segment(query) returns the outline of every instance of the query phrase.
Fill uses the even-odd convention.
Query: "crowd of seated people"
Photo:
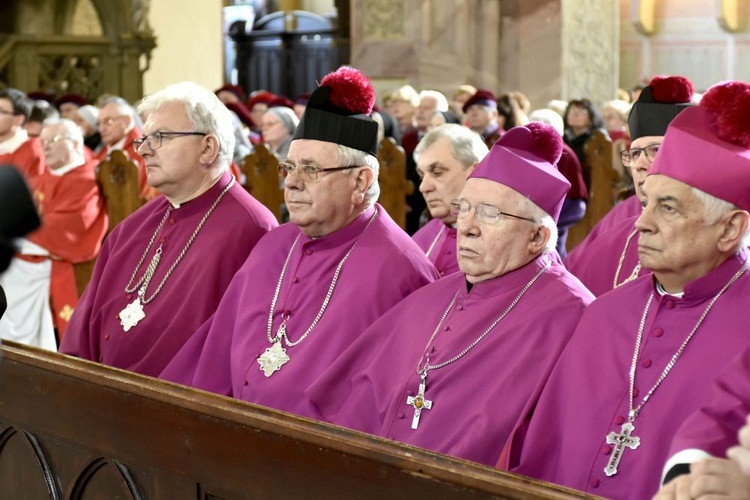
[[[171,85],[133,104],[117,96],[27,95],[17,89],[0,90],[0,164],[18,168],[33,193],[43,226],[19,241],[10,267],[0,278],[9,306],[0,323],[0,338],[14,340],[375,434],[611,498],[647,498],[662,485],[661,468],[705,423],[711,401],[712,391],[727,392],[725,368],[738,353],[745,353],[734,369],[746,376],[749,345],[741,333],[742,309],[750,286],[747,266],[750,133],[741,117],[750,110],[750,87],[740,81],[716,84],[702,97],[685,77],[657,76],[634,95],[624,92],[601,106],[586,97],[532,104],[523,93],[461,85],[451,94],[406,85],[380,97],[359,70],[344,67],[326,76],[310,93],[290,97],[228,84],[213,91],[188,82]],[[97,166],[118,150],[137,165],[142,206],[107,236],[107,208],[96,183]],[[400,228],[379,202],[379,143],[387,136],[404,149],[406,173],[417,189],[405,198],[406,227]],[[284,225],[246,191],[242,166],[261,144],[276,157],[285,200]],[[565,245],[567,231],[584,217],[595,188],[592,178],[604,164],[628,191],[570,254]],[[80,297],[74,286],[73,266],[98,257],[90,285]],[[708,472],[697,465],[693,474],[662,490],[663,498],[679,498]],[[593,164],[589,141],[602,139],[618,144],[611,156]],[[722,462],[735,484],[748,485],[740,467]],[[460,403],[469,396],[481,399],[468,408]],[[732,433],[742,427],[734,414]],[[695,462],[679,453],[677,462]]]

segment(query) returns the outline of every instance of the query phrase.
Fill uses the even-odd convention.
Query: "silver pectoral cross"
[[[614,476],[617,472],[617,468],[624,452],[625,447],[635,450],[640,444],[640,437],[630,435],[634,429],[634,425],[630,422],[626,422],[622,425],[620,434],[613,431],[607,436],[606,440],[608,444],[614,444],[615,446],[609,461],[603,472],[608,476]]]
[[[407,396],[407,404],[414,407],[414,414],[411,427],[413,429],[417,429],[419,424],[422,409],[429,410],[432,406],[432,401],[426,400],[424,396],[426,388],[426,373],[421,375],[422,379],[419,388],[417,396]]]
[[[145,318],[145,312],[143,311],[143,307],[140,300],[140,293],[133,302],[128,304],[119,314],[120,321],[125,332],[127,332],[133,327],[138,324],[138,322]]]
[[[277,337],[274,341],[271,347],[267,348],[257,359],[261,369],[266,377],[270,377],[274,373],[280,369],[283,365],[290,361],[290,357],[286,354],[286,349],[282,347],[283,338],[285,334],[285,320],[280,326],[277,332]]]

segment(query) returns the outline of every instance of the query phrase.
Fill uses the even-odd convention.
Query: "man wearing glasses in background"
[[[38,178],[33,193],[42,223],[40,228],[19,241],[19,248],[7,271],[0,276],[0,284],[7,292],[9,307],[7,313],[0,321],[0,337],[22,343],[51,350],[57,350],[56,329],[59,338],[63,337],[69,319],[79,299],[72,264],[92,260],[99,251],[107,226],[107,215],[95,176],[96,160],[85,161],[83,137],[80,128],[69,119],[46,121],[40,137],[48,170]]]
[[[592,296],[556,259],[557,220],[570,184],[555,168],[563,147],[560,135],[549,125],[535,122],[507,131],[471,173],[457,199],[450,203],[457,222],[458,273],[448,276],[412,294],[374,323],[305,393],[323,420],[491,466],[495,464],[515,422],[529,416],[543,383]]]
[[[279,166],[285,179],[285,200],[291,220],[264,238],[235,277],[212,320],[203,325],[163,373],[161,377],[221,394],[305,416],[312,416],[304,392],[308,385],[345,351],[373,321],[412,292],[437,278],[437,273],[422,251],[376,202],[378,196],[377,123],[369,117],[374,101],[374,91],[369,80],[356,69],[344,67],[326,76],[311,97],[290,146],[287,162]]]
[[[100,161],[105,161],[111,152],[117,150],[123,151],[128,159],[135,163],[139,170],[139,179],[140,195],[142,199],[149,200],[160,194],[148,185],[144,159],[136,151],[133,141],[141,136],[141,131],[136,122],[133,109],[127,101],[120,97],[112,97],[105,100],[100,109],[97,124],[100,133],[102,146],[100,150],[96,153],[95,158]]]
[[[595,226],[591,232],[564,260],[565,265],[596,297],[638,277],[646,272],[639,264],[638,253],[638,233],[635,227],[635,222],[642,212],[641,203],[643,197],[641,189],[665,135],[668,126],[678,114],[692,105],[693,85],[688,79],[678,76],[665,77],[657,75],[641,93],[637,102],[633,105],[628,120],[632,142],[630,148],[620,153],[623,166],[630,169],[635,189],[635,194],[617,205]]]
[[[133,147],[143,158],[149,185],[164,195],[147,204],[118,225],[105,241],[91,280],[72,317],[60,349],[64,353],[152,376],[158,375],[195,330],[213,314],[227,286],[260,238],[277,224],[272,214],[233,180],[228,170],[232,158],[234,138],[231,118],[227,109],[214,94],[193,83],[185,82],[170,86],[144,99],[138,110],[146,117],[145,135],[134,140]]]
[[[46,169],[41,145],[38,138],[30,138],[24,128],[24,124],[31,113],[32,103],[22,91],[12,88],[0,90],[0,165],[13,165],[20,171],[31,188],[35,187],[37,178],[43,174]]]

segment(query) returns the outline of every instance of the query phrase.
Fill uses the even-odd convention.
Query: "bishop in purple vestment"
[[[705,95],[701,105],[687,109],[672,121],[642,191],[646,203],[638,222],[640,263],[652,272],[600,297],[588,308],[543,391],[529,424],[519,423],[499,465],[519,473],[615,499],[647,499],[659,489],[661,472],[675,431],[694,412],[711,400],[711,383],[736,354],[750,345],[746,330],[746,311],[750,290],[746,248],[750,203],[750,141],[726,127],[741,122],[750,110],[750,100],[737,107],[737,116],[726,115],[737,101],[737,87],[747,95],[750,85],[733,82],[713,86]]]
[[[309,417],[316,417],[303,392],[371,323],[406,296],[437,278],[437,272],[421,250],[375,201],[378,195],[377,124],[368,116],[375,97],[370,82],[354,68],[342,68],[323,79],[321,86],[313,93],[292,142],[287,163],[280,165],[286,176],[285,197],[291,221],[265,236],[233,280],[217,311],[162,373],[163,378],[240,399]],[[358,82],[354,89],[342,85],[341,81]]]
[[[458,198],[451,203],[458,223],[458,260],[461,271],[413,293],[375,323],[305,392],[326,421],[489,465],[494,464],[515,421],[529,416],[543,383],[575,327],[579,317],[593,297],[559,262],[555,254],[556,222],[570,184],[555,168],[561,149],[561,137],[549,126],[531,122],[527,127],[516,127],[504,134],[470,176]]]
[[[622,152],[621,157],[624,166],[631,169],[636,193],[625,201],[617,205],[594,227],[589,235],[566,256],[564,264],[594,295],[599,296],[645,273],[638,261],[638,233],[634,224],[641,211],[641,189],[669,124],[675,116],[691,105],[693,90],[691,82],[683,77],[668,77],[656,76],[642,92],[632,108],[628,120],[632,141],[630,149]]]
[[[445,276],[459,271],[456,246],[456,218],[451,212],[449,203],[460,194],[468,176],[487,153],[488,149],[479,135],[465,127],[454,124],[445,124],[431,131],[420,141],[415,152],[417,163],[416,169],[421,181],[419,188],[424,197],[432,219],[411,237],[415,241],[435,266],[440,276]]]
[[[227,286],[259,239],[277,224],[271,212],[248,194],[228,173],[234,141],[229,113],[215,95],[194,84],[184,83],[169,87],[146,98],[139,109],[148,116],[145,126],[146,136],[137,141],[139,154],[145,159],[149,185],[163,193],[120,223],[105,240],[90,282],[74,311],[60,349],[64,353],[152,376],[158,375],[196,329],[213,314]]]

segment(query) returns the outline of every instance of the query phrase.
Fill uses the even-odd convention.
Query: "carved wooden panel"
[[[278,170],[279,161],[266,144],[255,145],[254,152],[245,158],[244,173],[246,177],[245,186],[246,190],[272,212],[279,222],[281,222],[281,208],[284,203],[284,192],[281,186]]]
[[[124,153],[116,150],[111,152],[108,159],[102,162],[97,168],[97,177],[105,202],[109,219],[109,227],[108,234],[120,222],[144,204],[140,196],[139,172],[136,164],[128,159]]]
[[[558,499],[592,498],[586,495],[394,442],[310,420],[50,352],[10,343],[0,345],[0,499],[64,498],[69,499],[237,499],[260,498],[289,499],[314,498],[403,499],[428,498],[432,500],[449,499],[537,498]]]
[[[391,138],[386,138],[379,144],[378,159],[380,165],[379,182],[381,191],[379,199],[380,204],[384,207],[391,217],[400,227],[405,228],[406,224],[406,206],[405,197],[414,193],[414,183],[406,178],[406,162],[404,149]]]

